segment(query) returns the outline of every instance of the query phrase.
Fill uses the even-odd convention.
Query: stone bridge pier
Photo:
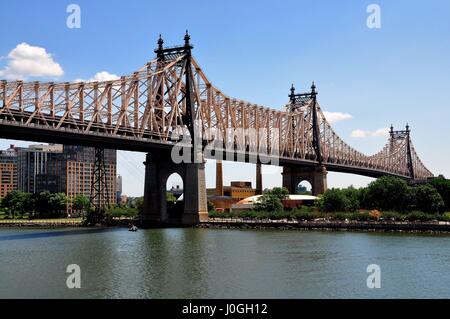
[[[306,167],[285,166],[283,168],[282,179],[283,187],[287,188],[290,194],[295,194],[297,189],[298,184],[304,181],[308,181],[312,186],[312,194],[315,196],[322,194],[327,190],[327,171],[325,166]]]
[[[169,152],[163,152],[159,151],[146,154],[145,169],[144,204],[143,209],[140,219],[141,227],[152,227],[172,225],[176,226],[187,225],[193,225],[208,220],[207,200],[205,176],[205,164],[203,160],[199,163],[187,163],[175,164],[172,160]],[[174,173],[179,174],[183,181],[183,190],[184,206],[181,216],[172,216],[168,213],[166,195],[167,192],[166,187],[168,177]]]

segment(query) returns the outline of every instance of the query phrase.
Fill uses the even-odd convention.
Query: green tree
[[[20,191],[12,191],[5,196],[2,201],[2,206],[9,211],[13,218],[15,218],[17,214],[22,216],[26,213],[30,211],[30,204],[31,194]]]
[[[73,199],[72,206],[73,209],[79,211],[88,211],[90,206],[90,201],[88,197],[83,194],[79,194]]]
[[[426,184],[418,186],[415,190],[416,206],[420,211],[427,213],[437,213],[443,210],[445,206],[444,202],[441,196],[437,190],[431,185]]]
[[[65,193],[51,193],[50,197],[49,198],[49,206],[51,214],[51,217],[58,217],[62,214],[60,213],[65,210],[67,206],[68,199]]]
[[[403,212],[408,210],[410,205],[410,189],[405,180],[394,177],[384,176],[369,184],[365,198],[365,206],[370,209],[391,210],[399,211]]]
[[[46,192],[36,193],[32,195],[33,207],[35,217],[40,217],[42,218],[49,217],[50,213],[50,206],[49,202],[50,202],[51,193],[47,191]]]
[[[361,201],[362,193],[361,189],[357,189],[352,186],[349,187],[344,189],[342,189],[342,193],[345,197],[344,210],[348,212],[354,212],[361,208]]]
[[[445,178],[441,176],[441,177],[434,178],[428,183],[432,186],[438,191],[441,196],[443,200],[445,205],[444,210],[446,211],[450,211],[450,180],[446,179]]]
[[[134,204],[132,204],[132,207],[137,208],[140,215],[143,211],[144,203],[144,197],[137,197],[136,199],[135,197]]]
[[[317,204],[318,208],[322,211],[329,212],[343,212],[348,210],[351,206],[349,199],[345,195],[344,191],[336,188],[332,188],[327,190],[323,195],[318,198]]]
[[[281,201],[286,199],[288,197],[289,193],[288,189],[287,189],[283,187],[274,187],[273,189],[266,192],[276,197]]]
[[[283,205],[282,201],[287,198],[289,193],[287,189],[283,188],[276,187],[271,190],[265,191],[259,198],[255,205],[256,210],[259,211],[275,212],[279,212],[283,210]]]

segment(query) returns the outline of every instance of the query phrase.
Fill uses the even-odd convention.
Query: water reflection
[[[34,229],[0,229],[0,298],[283,298],[341,298],[446,297],[450,296],[449,276],[447,270],[450,259],[450,236],[368,233],[330,232],[274,231],[191,229],[158,229],[129,232],[125,229],[71,229],[46,231]],[[379,264],[382,270],[382,289],[371,290],[366,287],[366,266],[373,263]],[[82,289],[68,289],[65,284],[67,276],[66,266],[74,263],[80,265],[82,272]]]

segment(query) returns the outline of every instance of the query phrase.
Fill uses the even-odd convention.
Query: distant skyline
[[[105,80],[132,73],[153,58],[158,36],[162,34],[167,46],[181,44],[185,29],[189,30],[194,47],[193,53],[205,73],[216,86],[228,95],[277,109],[287,104],[290,85],[294,84],[298,91],[308,91],[312,81],[316,81],[319,102],[337,133],[349,144],[367,154],[376,153],[387,141],[386,130],[392,123],[395,129],[403,129],[408,122],[411,127],[414,146],[425,165],[435,174],[450,176],[450,169],[447,163],[450,156],[450,126],[448,122],[450,114],[450,20],[448,16],[450,5],[448,1],[334,1],[188,1],[157,2],[149,1],[75,1],[81,9],[81,29],[67,28],[67,7],[72,1],[5,1],[0,12],[0,27],[3,31],[0,46],[0,79],[16,79],[50,81]],[[143,195],[144,162],[145,154],[118,151],[118,174],[123,175],[123,193],[132,196]],[[231,180],[247,180],[255,183],[255,165],[224,162],[224,182],[227,186]],[[363,186],[373,179],[355,175],[329,173],[328,187]],[[263,187],[281,186],[280,168],[264,166],[263,171]],[[368,17],[367,6],[376,3],[381,10],[381,29],[369,29],[366,23]],[[208,160],[206,166],[207,187],[215,187],[215,161]],[[35,144],[18,141],[0,140],[0,148],[5,149],[12,143],[19,146]],[[178,179],[169,179],[168,187],[179,184]]]

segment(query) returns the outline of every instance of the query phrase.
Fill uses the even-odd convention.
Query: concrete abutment
[[[146,154],[145,169],[144,202],[143,211],[140,217],[140,221],[141,227],[178,226],[185,226],[194,225],[200,222],[208,221],[207,201],[205,175],[205,165],[204,161],[197,163],[184,163],[176,164],[171,160],[170,153],[158,152]],[[166,195],[166,185],[168,177],[174,173],[179,174],[183,180],[184,190],[183,188],[184,204],[182,215],[174,218],[168,214]]]

